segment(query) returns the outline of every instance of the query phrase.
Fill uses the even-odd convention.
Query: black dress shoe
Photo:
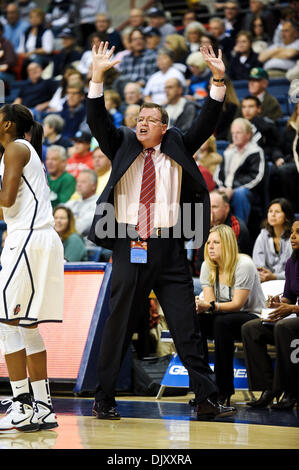
[[[93,405],[92,411],[92,415],[99,419],[114,420],[118,420],[121,418],[116,408],[116,403],[108,403],[99,401],[95,401]]]
[[[299,404],[299,399],[298,399],[293,395],[290,393],[285,393],[282,398],[278,403],[272,405],[271,408],[271,409],[276,410],[292,410],[293,408],[296,404],[297,402],[297,408]]]
[[[218,398],[218,402],[222,405],[230,406],[230,403],[231,395],[227,394],[220,394]]]
[[[222,406],[219,402],[211,400],[212,399],[208,398],[202,402],[197,405],[197,420],[210,420],[217,417],[218,418],[230,416],[236,413],[236,409],[233,407]]]
[[[195,398],[193,398],[189,400],[189,405],[194,408],[195,407],[197,406],[197,402]]]
[[[280,395],[269,390],[264,390],[266,391],[263,391],[259,399],[248,402],[246,404],[254,408],[264,408],[271,404],[273,404],[272,403],[275,397],[278,401]]]

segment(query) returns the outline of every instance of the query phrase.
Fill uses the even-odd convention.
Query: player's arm
[[[1,184],[0,197],[0,207],[11,207],[15,202],[17,195],[19,187],[24,166],[27,164],[30,158],[30,152],[28,148],[22,144],[14,142],[11,142],[5,149],[5,153],[3,157],[5,166],[2,180]]]

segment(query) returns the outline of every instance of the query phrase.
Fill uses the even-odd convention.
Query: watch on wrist
[[[214,312],[215,314],[215,307],[216,309],[215,305],[215,301],[211,301],[210,304],[210,306],[208,312],[213,314]]]

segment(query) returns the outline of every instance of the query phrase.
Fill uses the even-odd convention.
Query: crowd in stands
[[[214,134],[196,153],[194,157],[207,183],[211,196],[211,226],[229,225],[235,234],[239,251],[253,257],[253,262],[259,270],[260,281],[284,278],[285,263],[291,255],[290,228],[295,214],[299,212],[299,1],[259,0],[238,1],[228,0],[214,2],[214,13],[199,2],[193,2],[194,9],[186,7],[179,20],[173,21],[170,13],[164,11],[162,2],[146,11],[136,8],[131,10],[125,26],[119,29],[113,27],[106,1],[82,2],[78,8],[70,1],[51,0],[45,9],[38,8],[34,1],[1,2],[0,17],[0,78],[5,82],[5,102],[25,104],[44,128],[43,157],[47,171],[56,226],[65,248],[65,259],[70,260],[88,260],[88,249],[92,248],[87,238],[97,198],[109,180],[110,162],[101,150],[101,143],[94,139],[86,122],[85,98],[91,74],[91,48],[104,40],[115,47],[114,56],[120,62],[105,74],[104,84],[105,104],[116,127],[127,125],[134,130],[141,103],[153,101],[165,107],[169,115],[169,125],[186,131],[200,110],[211,86],[211,75],[199,49],[204,45],[211,45],[216,52],[220,47],[226,66],[225,84],[227,91],[223,109]],[[201,291],[200,275],[205,251],[188,249],[188,257],[194,278],[195,294]],[[104,252],[103,256],[108,260],[112,253]],[[229,383],[226,392],[233,393]]]

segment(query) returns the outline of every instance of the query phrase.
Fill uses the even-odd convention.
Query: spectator
[[[121,98],[118,92],[112,89],[108,89],[104,91],[105,106],[112,118],[115,126],[119,128],[123,121],[123,115],[119,110],[121,103]]]
[[[30,16],[30,12],[34,9],[36,9],[38,6],[36,2],[31,0],[18,0],[18,4],[20,11],[21,17],[27,21],[29,21]]]
[[[179,32],[179,34],[184,35],[186,27],[192,22],[196,22],[197,20],[197,15],[195,10],[193,9],[191,9],[184,12],[182,20],[182,26],[179,26],[179,28],[177,28]]]
[[[6,7],[6,16],[7,22],[4,26],[4,37],[11,43],[13,47],[15,52],[19,49],[20,41],[24,33],[29,27],[29,22],[24,19],[20,14],[20,10],[17,3],[9,3]]]
[[[42,79],[42,66],[38,63],[32,61],[28,64],[27,69],[28,80],[27,80],[20,85],[18,96],[13,103],[22,104],[31,109],[34,114],[36,119],[38,120],[41,112],[46,110],[57,87],[57,82],[51,79]]]
[[[186,59],[188,55],[188,47],[185,38],[179,34],[172,34],[165,37],[165,47],[173,52],[174,56],[174,60],[175,66],[185,74],[187,70],[186,63]]]
[[[111,23],[111,19],[104,13],[100,13],[96,15],[95,27],[96,31],[106,36],[106,39],[109,43],[109,47],[115,46],[115,53],[117,53],[124,49],[121,36],[116,29],[112,27]]]
[[[249,0],[249,12],[246,13],[243,20],[242,28],[245,30],[249,30],[251,25],[256,18],[262,20],[266,28],[265,31],[268,37],[272,39],[275,29],[277,25],[277,20],[272,12],[266,4],[265,0]]]
[[[299,131],[299,103],[297,103],[282,135],[281,144],[281,148],[284,158],[283,164],[279,167],[278,172],[281,183],[281,189],[282,195],[292,203],[295,212],[299,212],[298,188],[299,186],[299,137],[298,139]]]
[[[144,29],[144,32],[146,40],[146,48],[155,52],[157,52],[161,42],[161,34],[158,28],[156,28],[148,27]]]
[[[67,162],[66,171],[71,174],[76,178],[82,170],[89,169],[93,169],[92,153],[90,150],[91,134],[85,131],[78,130],[73,138],[74,142],[74,151],[71,157],[68,158]]]
[[[71,138],[75,135],[86,116],[85,99],[84,101],[85,95],[84,88],[80,82],[72,83],[67,87],[66,94],[67,99],[63,105],[62,110],[59,114],[65,121],[65,125],[62,134],[64,137]]]
[[[63,106],[67,99],[67,87],[73,83],[81,83],[82,87],[84,86],[83,78],[80,72],[72,66],[67,66],[64,72],[61,80],[59,83],[59,85],[51,99],[48,108],[46,109],[46,113],[53,112],[57,113],[63,110]]]
[[[278,101],[273,95],[271,95],[267,89],[269,82],[269,76],[267,71],[259,67],[254,67],[250,72],[248,86],[249,94],[255,96],[260,100],[261,104],[261,117],[266,117],[272,119],[273,121],[277,121],[277,119],[281,118],[283,114]]]
[[[124,115],[124,124],[135,131],[136,130],[136,126],[137,120],[139,113],[140,109],[140,105],[136,104],[131,104],[126,107]]]
[[[16,65],[17,59],[13,46],[3,35],[3,26],[0,22],[0,79],[4,81],[7,89],[9,91],[14,80],[14,74],[13,67]]]
[[[228,65],[231,59],[231,52],[234,47],[235,41],[230,35],[226,33],[225,28],[225,23],[223,18],[217,17],[212,17],[209,21],[209,31],[212,36],[218,41],[219,46],[222,50],[226,65]]]
[[[66,138],[62,136],[62,133],[65,123],[62,117],[56,114],[48,114],[43,121],[43,125],[44,139],[43,144],[47,147],[54,145],[61,146],[66,149],[71,147],[71,142]]]
[[[260,53],[267,48],[270,44],[271,40],[266,31],[267,29],[267,25],[264,18],[262,17],[257,16],[257,17],[253,19],[251,25],[250,23],[249,31],[251,32],[252,36],[252,48],[254,52],[258,54]]]
[[[145,18],[145,14],[143,10],[139,8],[131,8],[130,13],[128,21],[129,24],[125,27],[125,31],[124,29],[125,34],[129,34],[133,29],[137,28],[143,30],[146,26],[147,28],[147,23]]]
[[[76,187],[76,179],[65,170],[66,166],[67,154],[65,148],[59,145],[50,145],[47,150],[46,159],[47,177],[50,190],[51,203],[53,208],[63,203],[67,202],[75,191]]]
[[[201,35],[207,32],[206,28],[199,22],[192,22],[186,27],[184,35],[188,49],[189,53],[191,53],[199,51],[200,47],[200,41]]]
[[[163,47],[165,39],[167,35],[176,33],[176,29],[175,28],[171,23],[167,21],[165,13],[163,9],[160,9],[156,7],[153,7],[149,9],[147,13],[148,21],[150,27],[159,29],[159,30],[161,34],[161,44]]]
[[[252,40],[251,33],[247,31],[240,31],[236,37],[236,43],[232,55],[232,59],[230,63],[229,70],[229,77],[233,80],[245,80],[249,78],[251,68],[256,67],[262,66],[258,59],[258,55],[253,51],[252,46]]]
[[[259,271],[260,281],[262,282],[279,279],[285,279],[285,269],[286,263],[292,252],[290,240],[290,234],[291,228],[294,218],[294,213],[291,205],[289,201],[283,198],[278,198],[271,201],[268,208],[267,217],[265,224],[265,228],[262,229],[255,242],[253,250],[253,260]]]
[[[167,102],[167,98],[165,90],[165,82],[170,78],[176,78],[180,81],[184,88],[186,83],[184,75],[174,66],[174,56],[172,51],[163,48],[158,51],[157,58],[157,65],[159,70],[151,76],[147,82],[143,92],[144,94],[144,101],[158,103],[156,104],[165,105]]]
[[[57,37],[60,32],[65,28],[69,27],[70,24],[72,24],[72,19],[75,13],[75,6],[71,0],[51,0],[48,5],[45,18],[47,23],[52,30],[55,37]]]
[[[253,132],[254,130],[253,138],[259,146],[263,148],[266,159],[275,163],[278,168],[283,162],[283,155],[280,149],[280,138],[277,126],[275,124],[271,119],[261,116],[261,103],[257,97],[248,95],[242,100],[241,107],[242,117],[250,121],[253,126]]]
[[[130,34],[129,38],[130,42],[131,52],[124,57],[121,62],[118,69],[121,75],[116,81],[115,86],[116,90],[123,96],[123,89],[126,83],[131,82],[138,83],[143,88],[152,74],[157,71],[156,59],[157,55],[154,51],[146,49],[145,44],[145,37],[143,32],[139,29],[133,29]]]
[[[209,237],[205,247],[205,260],[201,268],[200,279],[203,290],[203,301],[196,297],[196,306],[198,317],[199,329],[204,338],[214,338],[215,348],[215,368],[216,382],[221,394],[220,401],[230,403],[230,396],[234,394],[234,370],[233,366],[234,348],[234,340],[241,340],[241,328],[244,323],[257,317],[265,304],[264,295],[260,284],[257,270],[251,258],[243,254],[239,254],[236,238],[232,229],[226,225],[216,225],[210,231]],[[208,351],[205,343],[205,353],[208,358]],[[210,316],[204,313],[215,313]]]
[[[62,49],[57,53],[53,55],[53,61],[54,65],[53,70],[53,76],[63,75],[67,67],[72,65],[72,63],[80,60],[82,54],[82,50],[77,44],[77,36],[75,31],[68,27],[64,27],[57,37],[62,39]]]
[[[191,101],[187,100],[184,96],[184,88],[180,80],[176,78],[169,78],[165,83],[165,91],[167,99],[167,104],[165,107],[169,117],[169,127],[173,126],[179,128],[182,132],[186,132],[190,128],[192,123],[197,115],[199,109],[196,104]]]
[[[31,10],[29,15],[30,25],[24,33],[20,41],[20,44],[17,52],[23,56],[24,58],[22,69],[22,77],[26,79],[26,69],[28,64],[33,61],[39,63],[43,69],[47,66],[52,58],[52,54],[54,47],[54,36],[52,30],[46,27],[44,20],[45,20],[45,15],[42,9],[36,8]]]
[[[97,173],[91,169],[80,170],[77,179],[76,191],[79,195],[79,199],[70,200],[64,204],[73,212],[75,219],[76,230],[83,238],[88,236],[92,222],[95,210],[97,200],[99,196],[96,192],[97,189],[98,179]]]
[[[199,149],[196,154],[196,158],[199,164],[203,166],[209,170],[212,175],[213,175],[215,171],[217,166],[221,163],[223,159],[221,155],[217,151],[217,146],[215,137],[212,135]]]
[[[99,146],[92,151],[93,166],[94,170],[97,174],[98,178],[96,192],[98,195],[102,193],[109,179],[111,172],[111,163],[107,156],[103,153]]]
[[[298,274],[299,270],[299,220],[292,224],[291,236],[292,254],[286,264],[284,293],[281,298],[277,295],[269,301],[268,307],[274,309],[266,320],[261,323],[260,319],[251,321],[242,326],[242,336],[250,390],[261,390],[262,394],[259,399],[246,403],[254,408],[264,408],[271,404],[274,398],[279,398],[284,391],[284,396],[278,403],[271,406],[272,410],[291,410],[295,404],[299,405],[299,380],[298,361],[294,357],[295,349],[299,335],[299,308],[298,304],[299,290]],[[276,345],[276,359],[274,369],[271,356],[267,350],[267,344]]]
[[[231,202],[232,211],[234,215],[240,218],[247,224],[253,199],[257,202],[259,195],[257,190],[258,184],[263,180],[265,164],[263,149],[256,144],[252,138],[253,134],[251,123],[247,120],[242,118],[236,118],[231,125],[232,143],[224,152],[224,158],[222,163],[217,168],[214,175],[214,179],[219,188],[225,192]]]
[[[243,16],[240,10],[239,4],[237,0],[227,0],[224,5],[224,14],[225,30],[226,34],[235,39],[242,26]]]
[[[124,95],[125,105],[137,104],[140,105],[143,103],[143,94],[141,86],[139,84],[132,82],[130,82],[125,85],[124,91]]]
[[[63,244],[64,250],[64,257],[67,262],[83,261],[87,261],[87,254],[85,245],[82,239],[76,231],[75,225],[75,221],[74,216],[72,212],[69,208],[62,206],[56,206],[53,212],[54,218],[54,227],[61,239]]]
[[[259,54],[259,61],[263,63],[263,68],[269,72],[270,76],[280,76],[285,75],[286,71],[294,66],[299,52],[299,28],[298,24],[291,21],[285,21],[282,26],[281,33],[282,44],[273,44],[264,51]]]
[[[197,51],[190,54],[187,58],[186,63],[191,71],[191,75],[187,82],[188,83],[187,98],[195,101],[199,102],[207,97],[208,93],[208,88],[210,80],[211,74],[209,69],[201,53],[202,52]]]
[[[80,2],[79,11],[80,33],[80,37],[79,44],[85,48],[87,44],[87,39],[91,33],[95,32],[95,23],[97,14],[101,13],[105,13],[107,11],[107,7],[106,0],[94,0],[92,3],[88,0],[83,0]]]

